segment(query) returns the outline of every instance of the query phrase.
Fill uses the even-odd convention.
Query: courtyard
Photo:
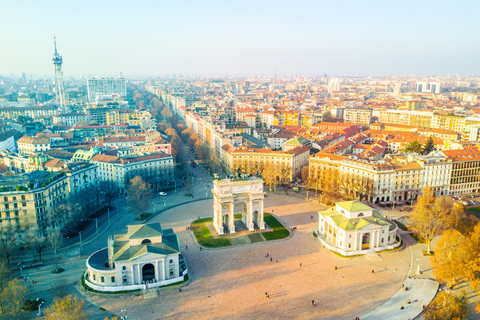
[[[160,222],[164,228],[173,228],[178,235],[190,272],[190,282],[179,292],[174,288],[161,291],[158,298],[144,299],[136,294],[131,297],[89,294],[88,299],[96,305],[119,315],[121,309],[127,309],[129,318],[136,319],[183,319],[187,317],[194,319],[271,319],[345,319],[359,317],[383,304],[401,288],[409,269],[410,255],[408,249],[353,258],[341,258],[327,251],[311,234],[318,225],[318,210],[326,209],[324,205],[297,198],[269,194],[265,201],[265,212],[272,213],[288,228],[296,227],[290,237],[282,240],[254,243],[222,248],[200,249],[194,241],[192,232],[186,228],[194,220],[213,216],[213,200],[206,200],[173,208],[154,218],[148,222]],[[312,307],[311,300],[317,303]]]

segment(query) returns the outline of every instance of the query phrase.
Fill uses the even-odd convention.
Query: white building
[[[328,93],[331,93],[336,91],[340,91],[340,80],[337,78],[333,78],[335,79],[331,79],[328,83]]]
[[[382,217],[383,216],[372,208],[358,201],[348,201],[346,202],[338,202],[335,206],[323,211],[319,211],[319,226],[317,233],[321,242],[330,250],[334,251],[346,256],[371,253],[394,248],[399,246],[401,243],[396,241],[396,235],[397,227],[395,223]]]
[[[441,89],[440,87],[440,83],[436,82],[417,82],[416,85],[417,92],[428,93],[434,93],[439,94]]]
[[[36,137],[25,135],[17,141],[18,149],[19,152],[25,154],[41,154],[49,150],[50,150],[50,137]]]
[[[65,114],[60,114],[53,116],[53,122],[54,124],[61,123],[68,126],[73,126],[77,123],[81,121],[87,122],[87,117],[86,113],[67,113]]]
[[[97,79],[87,79],[88,100],[93,101],[107,99],[117,99],[121,97],[126,97],[126,84],[124,78],[105,78]]]
[[[171,229],[162,230],[160,223],[145,224],[129,226],[126,234],[115,235],[113,239],[109,238],[108,247],[94,253],[87,259],[87,270],[85,274],[85,284],[95,290],[112,292],[119,291],[153,288],[183,281],[187,272],[187,268],[180,251],[180,245],[177,234]]]
[[[126,193],[130,179],[138,175],[142,177],[144,181],[151,183],[155,191],[159,190],[164,186],[171,184],[173,179],[173,172],[174,164],[172,155],[162,153],[154,153],[141,156],[137,156],[121,158],[117,156],[98,154],[94,155],[89,161],[98,165],[98,171],[97,178],[100,180],[114,182],[117,186],[119,193]]]

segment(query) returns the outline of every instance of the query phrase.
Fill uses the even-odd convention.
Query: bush
[[[318,237],[317,233],[314,231],[313,230],[313,235],[316,239]]]
[[[60,268],[51,271],[52,274],[58,274],[64,272],[65,270],[64,268],[58,267]]]
[[[21,308],[26,311],[34,311],[38,310],[39,305],[40,305],[46,300],[41,299],[35,300],[26,299],[28,300],[25,300]]]

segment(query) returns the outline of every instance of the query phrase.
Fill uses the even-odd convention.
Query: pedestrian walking
[[[302,263],[300,263],[300,267],[302,267]]]
[[[312,306],[316,306],[316,304],[314,300],[312,300]]]
[[[335,270],[337,270],[337,266],[335,266]]]
[[[269,253],[267,253],[266,257],[267,255],[267,259],[269,257]]]
[[[268,297],[268,293],[266,291],[265,293],[265,297]]]
[[[270,262],[274,261],[273,260],[273,258],[270,258]]]

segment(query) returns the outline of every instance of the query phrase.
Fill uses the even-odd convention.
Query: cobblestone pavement
[[[161,222],[163,228],[173,228],[178,234],[190,271],[191,283],[178,292],[174,289],[162,290],[159,297],[147,300],[135,295],[116,297],[100,295],[91,295],[87,298],[95,304],[117,314],[122,309],[127,308],[129,319],[250,319],[353,319],[383,304],[401,287],[408,271],[410,259],[409,249],[403,249],[396,252],[381,254],[379,258],[371,260],[367,257],[341,258],[323,249],[320,243],[313,238],[312,231],[318,226],[318,210],[325,206],[296,198],[269,194],[265,201],[265,212],[272,212],[288,227],[297,226],[292,236],[286,240],[259,243],[222,249],[200,250],[194,243],[191,232],[184,228],[197,217],[211,217],[213,200],[207,200],[178,207],[165,212],[150,221]],[[264,257],[268,253],[272,260]],[[312,306],[312,300],[316,301],[316,306]]]

